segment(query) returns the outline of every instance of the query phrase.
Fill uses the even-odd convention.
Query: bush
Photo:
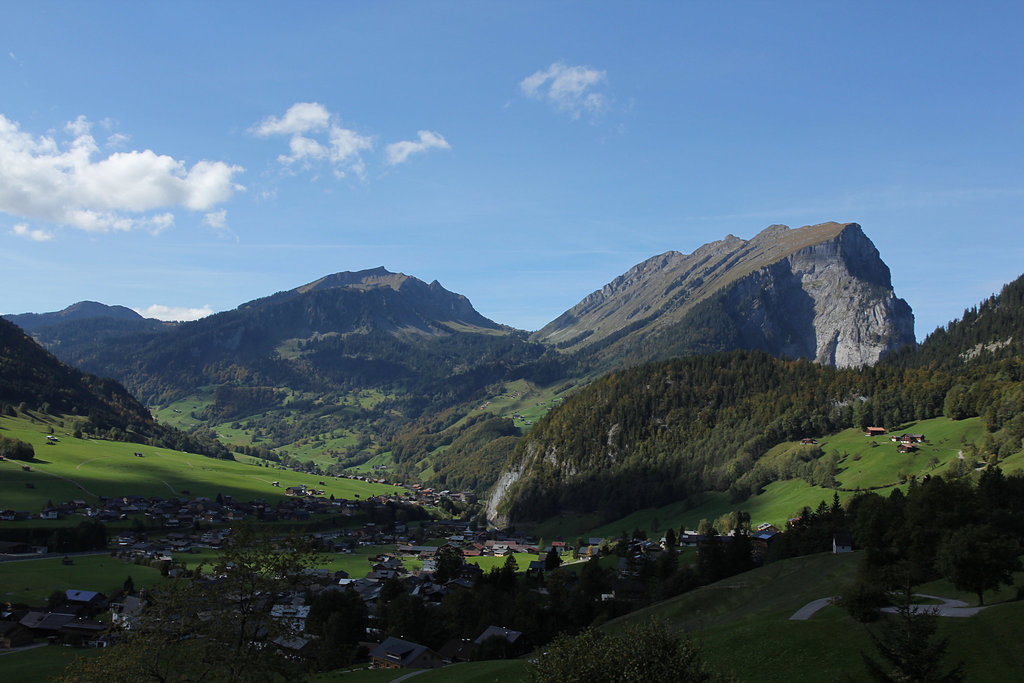
[[[529,666],[530,680],[536,682],[557,680],[561,683],[589,683],[593,681],[614,681],[618,683],[678,683],[711,681],[716,679],[708,669],[699,650],[690,642],[671,632],[660,622],[654,620],[631,628],[624,635],[616,636],[591,628],[576,636],[562,635],[550,644],[539,658]]]

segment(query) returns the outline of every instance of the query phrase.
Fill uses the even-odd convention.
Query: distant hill
[[[90,301],[80,301],[58,312],[40,313],[8,314],[3,317],[26,331],[31,332],[39,328],[72,321],[101,318],[136,321],[145,320],[142,316],[133,310],[123,306],[109,306],[101,303]]]
[[[808,358],[829,366],[854,367],[873,364],[886,352],[914,342],[913,317],[910,307],[893,293],[889,270],[858,224],[825,223],[793,230],[779,225],[769,227],[748,241],[733,236],[702,246],[691,254],[668,252],[644,261],[592,294],[534,334],[533,338],[588,359],[605,368],[672,357],[738,349],[760,349],[776,355]]]

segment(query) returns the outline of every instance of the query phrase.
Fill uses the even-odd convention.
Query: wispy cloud
[[[425,152],[431,149],[451,149],[450,145],[443,136],[436,132],[419,130],[417,141],[402,141],[390,144],[386,147],[387,162],[390,166],[404,163],[411,155]]]
[[[168,306],[160,304],[154,304],[142,309],[133,309],[141,315],[148,318],[154,318],[166,321],[194,321],[208,316],[215,313],[209,305],[205,305],[199,308]]]
[[[360,153],[373,148],[373,139],[340,125],[337,120],[323,105],[315,102],[294,103],[281,118],[270,116],[250,128],[250,132],[258,137],[289,136],[289,153],[278,155],[278,162],[287,167],[297,164],[308,168],[316,161],[327,161],[332,165],[336,175],[342,177],[351,171],[362,177],[365,166]]]
[[[99,148],[91,133],[91,123],[81,116],[63,127],[70,139],[61,141],[50,136],[34,136],[21,130],[19,124],[0,114],[0,211],[13,216],[72,227],[91,232],[104,232],[143,229],[159,231],[174,223],[174,215],[165,209],[180,207],[194,211],[206,211],[229,200],[234,193],[245,189],[234,182],[234,176],[244,171],[241,167],[218,161],[200,161],[189,167],[182,161],[149,150],[118,152],[99,159]]]
[[[328,165],[336,177],[344,177],[350,173],[365,179],[368,159],[374,158],[371,154],[376,148],[375,137],[341,125],[339,117],[317,102],[301,102],[293,104],[281,117],[269,116],[249,128],[250,133],[261,138],[288,137],[288,152],[277,155],[277,160],[291,174],[297,169],[308,170],[323,165]],[[450,145],[441,133],[420,129],[417,140],[393,142],[384,146],[384,165],[393,166],[406,162],[410,156],[434,149],[451,149]]]
[[[13,227],[11,232],[15,235],[39,242],[50,241],[54,238],[52,234],[39,229],[30,229],[26,224],[16,224]]]
[[[540,70],[522,80],[519,85],[522,93],[528,97],[548,102],[558,110],[569,115],[572,119],[579,119],[584,113],[594,115],[602,112],[608,107],[608,96],[599,89],[607,83],[607,72],[584,66],[571,66],[557,61],[545,70]]]

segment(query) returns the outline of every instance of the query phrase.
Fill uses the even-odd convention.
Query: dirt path
[[[35,467],[34,471],[66,481],[72,484],[87,494],[98,499],[98,495],[90,491],[75,480]]]
[[[106,456],[101,456],[84,461],[78,464],[75,469],[79,471],[82,466],[95,461],[111,457],[113,457],[108,455]]]

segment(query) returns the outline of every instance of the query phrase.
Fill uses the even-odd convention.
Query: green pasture
[[[136,444],[90,439],[77,439],[56,428],[60,443],[48,446],[45,438],[48,425],[3,416],[0,420],[0,434],[32,443],[36,454],[35,462],[0,461],[0,497],[4,507],[35,511],[40,510],[49,499],[56,503],[74,499],[93,501],[99,496],[133,495],[170,497],[183,495],[215,497],[219,493],[243,500],[258,498],[274,501],[285,498],[285,487],[301,484],[323,490],[326,497],[353,499],[394,492],[394,487],[342,478],[322,477],[269,467],[262,467]],[[279,481],[280,487],[271,486],[274,481]]]
[[[521,379],[504,383],[501,392],[490,396],[476,405],[471,413],[485,412],[511,419],[517,414],[522,415],[525,420],[515,419],[515,423],[524,431],[528,430],[529,425],[525,425],[525,421],[535,422],[544,416],[566,396],[567,391],[557,391],[564,388],[564,385],[541,387],[530,381]]]
[[[855,574],[859,553],[841,555],[821,554],[778,562],[687,593],[609,622],[607,629],[620,632],[629,624],[655,617],[679,632],[686,632],[701,646],[709,662],[717,670],[745,681],[834,680],[867,680],[860,653],[875,654],[868,635],[868,627],[853,620],[840,607],[828,606],[805,621],[789,621],[789,616],[812,600],[840,594]],[[960,660],[967,662],[967,680],[992,681],[1020,680],[1024,672],[1024,665],[1016,655],[1014,635],[1024,617],[1024,602],[1014,601],[1016,590],[1008,589],[992,596],[992,607],[971,618],[940,618],[940,636],[950,636],[948,663]],[[954,598],[962,595],[948,586],[938,583],[920,587],[918,591]]]
[[[96,555],[71,555],[72,565],[63,565],[61,558],[45,558],[0,562],[0,602],[24,603],[37,606],[42,605],[55,590],[96,590],[109,596],[121,589],[126,578],[131,575],[136,588],[151,587],[164,580],[158,569],[129,563],[106,554]]]
[[[192,412],[199,416],[205,408],[213,402],[215,391],[215,387],[202,387],[192,395],[166,405],[152,407],[151,413],[160,423],[169,425],[187,431],[197,424],[205,424],[205,421],[192,417]]]
[[[866,437],[860,429],[847,429],[835,435],[818,438],[819,445],[826,456],[833,454],[840,456],[837,479],[842,488],[866,488],[898,484],[910,474],[919,478],[927,474],[939,473],[958,457],[958,452],[968,443],[972,443],[980,439],[984,429],[979,418],[971,418],[955,422],[946,418],[936,418],[917,422],[909,423],[880,436]],[[904,433],[924,434],[926,439],[913,453],[901,454],[897,452],[897,445],[889,439]]]

